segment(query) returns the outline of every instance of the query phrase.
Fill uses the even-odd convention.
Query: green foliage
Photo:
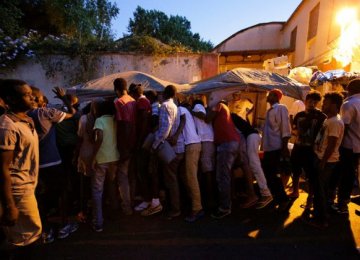
[[[191,23],[184,17],[178,15],[169,17],[163,12],[155,10],[146,10],[138,6],[134,14],[134,18],[130,19],[128,29],[130,36],[149,36],[157,39],[166,44],[173,45],[171,46],[182,45],[187,47],[194,51],[209,51],[214,47],[210,41],[203,41],[198,33],[193,34],[191,31]]]
[[[0,20],[0,67],[8,67],[16,63],[23,58],[36,56],[36,54],[44,53],[48,54],[55,53],[68,54],[74,56],[84,57],[90,53],[97,51],[114,50],[115,46],[111,32],[111,20],[116,17],[119,11],[116,5],[107,0],[2,0],[0,7],[0,12],[2,16]]]
[[[2,32],[11,37],[15,36],[23,32],[23,28],[21,28],[20,24],[20,20],[23,15],[22,11],[18,8],[19,2],[19,0],[2,0],[2,4],[0,6],[0,12],[1,16],[0,23],[0,27],[2,30]]]
[[[111,31],[111,20],[118,15],[119,11],[116,5],[107,0],[2,0],[5,2],[0,7],[0,12],[2,16],[0,25],[5,34],[11,37],[16,37],[30,30],[35,30],[44,36],[49,35],[54,35],[58,36],[62,34],[66,34],[81,41],[85,41],[95,39],[103,40],[112,38]]]
[[[116,50],[120,51],[129,52],[133,52],[137,53],[158,55],[165,54],[170,54],[180,52],[190,52],[192,51],[188,48],[179,44],[167,45],[152,37],[148,36],[134,36],[130,37],[125,37],[119,40],[115,46]]]

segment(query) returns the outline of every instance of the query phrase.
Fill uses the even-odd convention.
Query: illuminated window
[[[311,10],[309,20],[308,32],[308,36],[307,39],[309,40],[316,36],[318,27],[319,10],[320,4],[319,2],[315,7]]]

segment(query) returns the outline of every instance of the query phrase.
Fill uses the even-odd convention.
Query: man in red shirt
[[[139,84],[132,83],[129,88],[129,93],[136,101],[136,137],[137,141],[136,166],[137,179],[139,186],[139,190],[144,199],[145,200],[135,207],[135,211],[141,211],[141,216],[149,216],[162,211],[162,206],[159,199],[159,176],[157,171],[149,171],[149,166],[150,160],[153,160],[152,156],[149,151],[142,148],[142,146],[147,136],[151,131],[151,116],[152,110],[150,101],[145,97],[143,87]]]
[[[229,108],[223,102],[219,102],[212,110],[207,121],[212,119],[214,132],[214,141],[217,147],[216,168],[216,179],[218,187],[219,197],[219,206],[216,212],[211,215],[214,218],[219,219],[231,214],[231,171],[235,161],[239,153],[240,145],[240,137],[236,130],[231,117]]]
[[[132,213],[129,179],[129,167],[136,143],[136,101],[127,93],[127,82],[121,78],[114,79],[114,90],[118,98],[115,101],[116,114],[115,118],[117,122],[117,144],[120,155],[120,162],[118,168],[118,172],[117,176],[122,203],[123,212],[127,215],[131,215]]]

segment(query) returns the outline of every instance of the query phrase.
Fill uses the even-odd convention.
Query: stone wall
[[[15,78],[24,80],[30,84],[39,87],[52,102],[55,101],[51,92],[52,87],[57,86],[70,87],[84,82],[111,74],[126,71],[135,70],[150,74],[162,79],[173,82],[182,84],[200,80],[218,74],[218,54],[191,54],[185,53],[163,56],[140,55],[116,53],[103,53],[89,56],[72,58],[64,55],[43,55],[31,60],[24,61],[11,70],[0,69],[0,78]]]

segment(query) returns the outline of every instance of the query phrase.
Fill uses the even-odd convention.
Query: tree
[[[213,48],[213,44],[209,41],[203,41],[198,33],[193,34],[191,31],[191,23],[184,17],[178,15],[169,17],[163,12],[155,10],[146,10],[138,6],[134,14],[134,18],[129,21],[128,31],[131,36],[150,36],[155,38],[166,44],[173,45],[183,45],[190,48],[194,51],[208,51]]]
[[[3,0],[1,5],[0,6],[0,12],[1,16],[0,23],[0,29],[8,35],[13,36],[23,31],[20,25],[20,20],[23,15],[22,11],[18,8],[19,2],[19,0]]]
[[[34,30],[38,31],[41,35],[57,35],[66,34],[70,36],[81,40],[94,39],[108,39],[112,38],[111,31],[111,20],[116,17],[119,11],[116,5],[106,0],[3,0],[5,4],[0,7],[0,11],[4,19],[1,19],[0,25],[4,32],[10,36],[16,37],[25,31]]]

